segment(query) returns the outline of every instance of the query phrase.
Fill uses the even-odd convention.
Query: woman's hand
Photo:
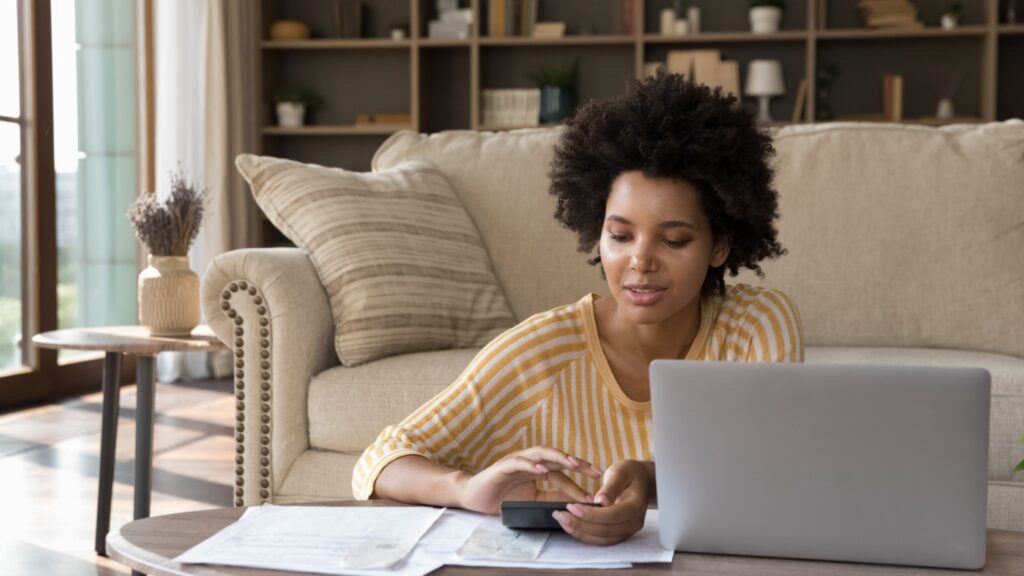
[[[612,545],[625,540],[643,527],[649,498],[654,492],[654,483],[650,470],[645,463],[633,460],[625,460],[610,466],[604,474],[602,486],[594,500],[602,507],[593,507],[569,504],[567,512],[555,512],[554,516],[566,532],[581,542],[596,545]]]
[[[495,515],[500,512],[500,503],[505,500],[518,501],[550,500],[555,501],[592,502],[593,498],[562,471],[569,470],[585,474],[594,478],[601,478],[601,472],[590,463],[550,447],[535,447],[510,454],[465,481],[460,491],[460,506],[465,509]],[[537,489],[537,480],[547,480],[554,486],[554,490],[543,491]]]

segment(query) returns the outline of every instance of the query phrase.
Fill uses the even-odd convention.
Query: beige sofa
[[[1024,455],[1024,310],[1024,125],[1014,121],[977,126],[929,127],[871,124],[826,124],[784,128],[775,134],[781,202],[780,236],[790,255],[766,266],[767,279],[741,278],[781,288],[795,300],[805,325],[807,361],[984,366],[993,373],[990,458],[989,526],[1024,531],[1024,475],[1012,476],[1012,468]],[[476,350],[445,350],[387,358],[352,368],[339,366],[332,342],[334,327],[327,297],[305,252],[298,249],[244,249],[222,255],[209,267],[202,282],[205,315],[218,336],[234,349],[236,358],[237,426],[236,504],[350,499],[351,469],[362,451],[385,425],[400,419],[455,378]],[[575,249],[575,238],[555,222],[545,176],[558,129],[539,129],[500,133],[451,132],[429,135],[401,131],[383,144],[372,161],[377,171],[414,157],[434,162],[446,174],[479,229],[499,281],[517,319],[604,290],[600,276]]]

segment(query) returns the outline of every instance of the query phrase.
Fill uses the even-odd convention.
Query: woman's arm
[[[377,479],[371,499],[390,499],[410,503],[449,507],[460,507],[460,497],[466,482],[472,476],[467,472],[433,462],[419,455],[408,455],[396,459],[383,468]]]
[[[562,470],[573,470],[599,479],[602,473],[589,463],[549,447],[534,447],[510,454],[475,475],[434,462],[418,455],[403,456],[386,465],[377,478],[372,497],[394,499],[402,502],[461,508],[489,514],[498,514],[503,500],[545,500],[590,502],[594,499],[567,476]],[[537,489],[538,480],[548,480],[556,490],[542,491]]]

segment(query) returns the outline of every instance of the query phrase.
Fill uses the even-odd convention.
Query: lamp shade
[[[785,91],[781,63],[777,60],[753,60],[749,63],[744,90],[746,96],[776,96],[783,95]]]

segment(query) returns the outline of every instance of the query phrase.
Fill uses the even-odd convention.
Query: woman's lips
[[[631,303],[638,306],[650,306],[657,303],[667,291],[663,288],[632,288],[626,287],[623,292]]]

